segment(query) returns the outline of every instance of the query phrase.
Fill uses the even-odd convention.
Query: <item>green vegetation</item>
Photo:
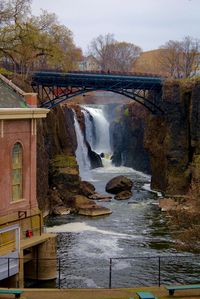
[[[9,71],[4,68],[0,67],[0,74],[1,74],[8,77],[12,75],[12,72]]]
[[[31,14],[31,0],[15,1],[1,0],[0,11],[0,62],[4,68],[12,71],[14,75],[20,75],[22,80],[26,80],[30,72],[31,71],[39,69],[53,69],[59,71],[66,71],[77,68],[78,63],[82,56],[81,50],[75,46],[72,33],[68,28],[60,24],[55,14],[43,11],[41,15],[36,17]]]
[[[127,117],[129,116],[129,111],[128,107],[126,108],[125,108],[124,112],[124,116]]]
[[[64,155],[60,155],[54,156],[56,157],[51,160],[52,167],[53,166],[57,168],[75,167],[77,167],[77,165],[76,158],[73,156],[67,156],[63,154]]]

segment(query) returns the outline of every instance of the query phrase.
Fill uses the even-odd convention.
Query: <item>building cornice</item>
[[[49,109],[41,108],[0,108],[0,120],[19,119],[31,119],[46,118],[47,114],[49,111]]]

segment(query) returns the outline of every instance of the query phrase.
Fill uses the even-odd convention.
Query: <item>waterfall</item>
[[[90,162],[88,156],[88,150],[86,145],[84,141],[84,137],[80,128],[80,126],[78,122],[76,116],[76,114],[73,110],[74,114],[74,123],[77,141],[76,157],[79,168],[79,173],[81,178],[85,180],[89,179],[90,177],[90,167],[91,169]]]
[[[93,107],[89,106],[84,106],[83,113],[84,111],[86,130],[86,136],[87,140],[91,147],[93,151],[97,152],[99,154],[103,153],[106,154],[111,154],[110,140],[109,129],[109,123],[105,117],[104,113],[103,108],[102,106],[97,106]]]

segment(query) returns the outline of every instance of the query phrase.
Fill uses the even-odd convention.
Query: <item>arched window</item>
[[[16,201],[22,199],[22,151],[23,153],[22,145],[19,143],[15,143],[12,150],[12,201]]]

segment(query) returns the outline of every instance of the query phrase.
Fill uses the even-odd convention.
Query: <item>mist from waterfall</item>
[[[110,137],[109,130],[109,123],[105,116],[102,104],[98,106],[93,106],[95,107],[88,106],[84,106],[83,113],[84,113],[86,129],[86,138],[92,149],[94,151],[99,154],[103,153],[106,154],[111,155]]]
[[[90,171],[91,167],[88,155],[88,150],[84,140],[84,137],[79,124],[76,117],[76,114],[73,110],[74,114],[74,125],[76,134],[77,142],[76,157],[77,162],[79,167],[79,174],[82,179],[85,180],[90,178]]]

